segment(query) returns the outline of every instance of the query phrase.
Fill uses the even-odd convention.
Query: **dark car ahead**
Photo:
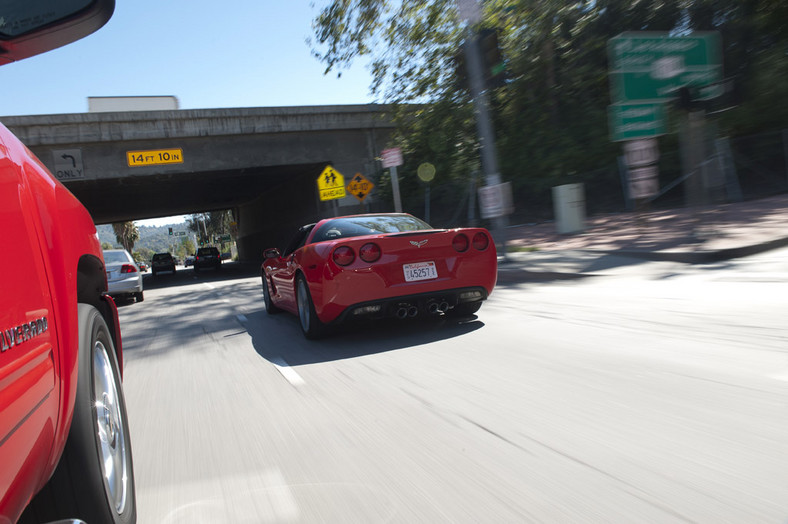
[[[221,262],[222,264],[221,256],[217,248],[213,247],[206,247],[202,248],[199,248],[194,258],[194,271],[196,272],[206,268],[213,268],[217,270],[221,269]]]
[[[154,276],[163,271],[165,272],[170,271],[174,274],[176,270],[176,264],[174,259],[170,253],[158,253],[153,255],[151,262],[151,268],[153,276]]]

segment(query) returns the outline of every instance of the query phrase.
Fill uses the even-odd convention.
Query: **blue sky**
[[[92,35],[56,50],[12,64],[0,67],[0,116],[87,112],[88,96],[137,96],[172,95],[178,98],[181,109],[318,105],[371,103],[375,101],[369,92],[370,77],[365,63],[356,63],[338,79],[335,72],[323,76],[324,66],[312,54],[306,39],[312,36],[311,21],[328,0],[240,0],[220,2],[213,0],[116,0],[115,13],[107,24]]]

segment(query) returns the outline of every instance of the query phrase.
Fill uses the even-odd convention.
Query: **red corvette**
[[[466,316],[475,313],[492,291],[497,279],[497,253],[490,234],[485,228],[435,229],[414,216],[399,213],[357,215],[331,218],[301,227],[283,253],[277,248],[265,249],[261,272],[265,307],[269,314],[284,310],[298,315],[306,338],[317,338],[327,325],[340,323],[350,317],[414,317],[421,314]]]

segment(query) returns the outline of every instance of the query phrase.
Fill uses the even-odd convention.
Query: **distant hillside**
[[[185,237],[171,237],[169,234],[169,227],[173,227],[173,231],[186,231],[186,223],[180,223],[161,226],[139,226],[140,238],[134,245],[134,251],[144,248],[150,249],[154,252],[161,252],[174,251],[174,246],[180,243],[180,239]],[[116,239],[112,226],[107,224],[97,226],[100,242],[107,242],[112,244],[113,246],[120,247]],[[193,238],[190,231],[188,236]]]

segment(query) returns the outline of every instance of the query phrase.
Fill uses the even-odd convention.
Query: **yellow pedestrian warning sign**
[[[356,173],[347,186],[347,191],[361,201],[369,194],[374,187],[374,184],[359,173]]]
[[[346,197],[344,176],[329,165],[323,171],[317,179],[317,183],[321,201],[343,198]]]

